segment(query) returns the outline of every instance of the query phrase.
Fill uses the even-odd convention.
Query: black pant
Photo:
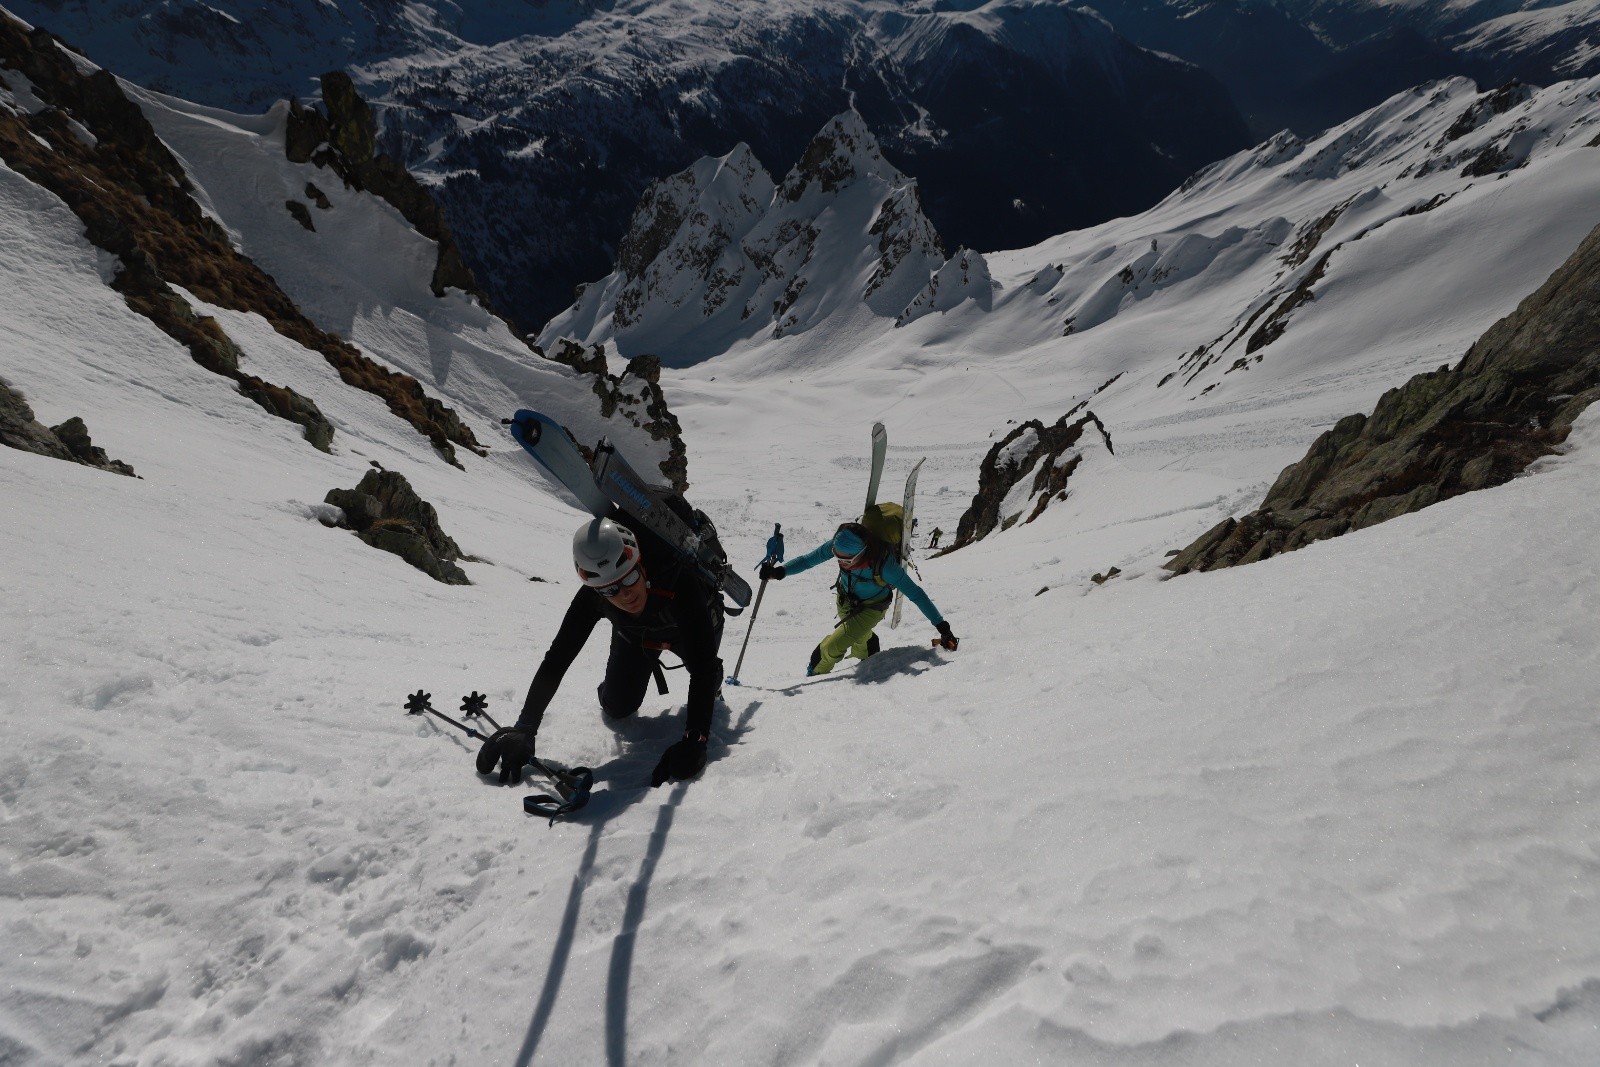
[[[612,635],[607,665],[604,679],[596,690],[603,714],[609,719],[621,719],[635,714],[642,704],[653,672],[658,666],[661,654],[660,650],[646,650],[614,631]]]

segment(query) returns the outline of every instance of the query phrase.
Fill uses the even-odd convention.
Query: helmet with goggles
[[[864,529],[859,524],[848,523],[839,527],[834,536],[832,544],[833,555],[840,564],[848,568],[854,568],[864,565],[867,561],[870,549],[870,541]]]
[[[634,584],[638,579],[642,558],[637,538],[631,530],[610,519],[596,519],[586,523],[576,531],[573,541],[573,557],[578,574],[584,583],[608,596],[615,595],[621,586]]]

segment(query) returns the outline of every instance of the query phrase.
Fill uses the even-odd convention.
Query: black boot
[[[875,632],[869,636],[866,652],[866,657],[870,657],[877,654],[881,648],[881,642]]]
[[[820,661],[822,654],[820,643],[812,651],[810,657],[807,670],[807,675],[811,676]]]

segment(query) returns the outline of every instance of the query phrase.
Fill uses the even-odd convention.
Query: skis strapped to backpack
[[[509,422],[513,437],[596,518],[610,517],[616,507],[650,531],[690,565],[706,584],[732,601],[735,607],[725,607],[726,614],[739,615],[752,598],[749,583],[729,565],[712,520],[669,488],[650,483],[639,476],[612,444],[603,439],[596,448],[592,469],[566,430],[546,415],[523,408]]]

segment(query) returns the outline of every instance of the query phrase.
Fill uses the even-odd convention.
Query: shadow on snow
[[[658,746],[634,744],[621,755],[595,770],[596,782],[614,782],[614,787],[593,794],[589,805],[566,821],[589,823],[589,836],[579,870],[575,873],[541,993],[515,1063],[519,1067],[529,1067],[553,1011],[572,950],[584,890],[592,875],[604,824],[646,795],[649,770],[658,756]],[[606,983],[606,1055],[608,1067],[621,1067],[626,1061],[628,994],[637,936],[643,923],[648,893],[678,807],[688,791],[689,781],[677,782],[660,810],[633,886],[629,890],[621,929],[614,938]],[[731,709],[720,698],[713,712],[713,745],[708,751],[708,765],[723,759],[751,728],[750,722],[762,701],[750,701],[735,723],[730,723]],[[662,734],[658,724],[677,721],[677,714],[650,719],[650,735]]]

